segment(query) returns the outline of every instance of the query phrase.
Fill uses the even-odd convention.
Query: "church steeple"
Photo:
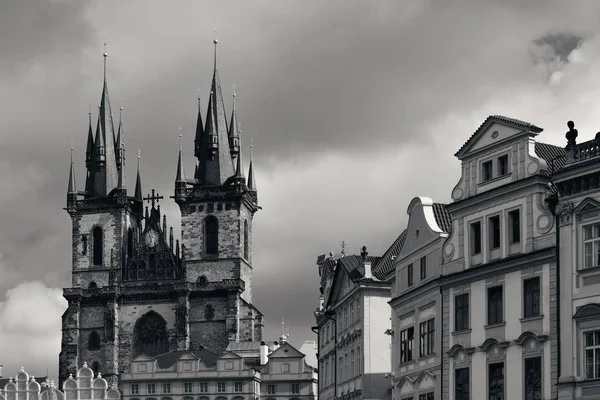
[[[94,184],[95,160],[95,147],[92,126],[91,105],[88,113],[89,125],[87,142],[86,153],[86,170],[87,168],[86,176],[85,191],[90,194],[93,192]]]
[[[248,187],[250,191],[256,192],[257,190],[256,185],[256,181],[254,173],[253,160],[253,148],[252,139],[249,140],[251,140],[250,149],[250,161],[248,177]]]
[[[199,157],[199,165],[198,174],[195,178],[204,186],[222,186],[234,173],[233,162],[230,149],[227,128],[227,121],[221,87],[219,79],[216,58],[216,47],[218,42],[215,38],[214,42],[215,48],[215,60],[213,76],[206,120],[206,125],[203,133]]]
[[[99,113],[95,141],[94,139],[96,163],[94,177],[94,184],[92,197],[102,197],[106,196],[114,189],[118,186],[118,171],[116,159],[116,144],[113,121],[108,92],[107,83],[106,61],[107,55],[106,50],[103,55],[104,57],[104,77],[103,88],[99,108]]]
[[[195,149],[194,153],[196,158],[200,158],[202,155],[202,143],[204,131],[204,127],[202,119],[201,100],[200,96],[198,96],[198,112],[196,130],[194,144],[194,149]]]
[[[182,148],[182,136],[180,133],[179,138],[179,152],[177,168],[176,176],[175,193],[175,198],[180,198],[185,196],[186,181],[183,163]]]

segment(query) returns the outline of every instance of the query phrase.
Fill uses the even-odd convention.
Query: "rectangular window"
[[[349,325],[348,313],[348,309],[347,306],[344,310],[344,328],[347,328]]]
[[[267,394],[268,394],[272,395],[276,393],[276,386],[274,384],[271,384],[267,385]]]
[[[587,268],[598,266],[600,265],[600,224],[594,224],[583,227],[584,237],[584,255],[585,259],[584,263],[584,267]]]
[[[489,400],[504,400],[504,363],[489,364],[488,380]]]
[[[328,324],[326,327],[325,342],[328,342],[330,337],[329,330],[330,330],[330,326]]]
[[[338,380],[341,381],[343,380],[343,358],[341,357],[340,356],[338,361],[339,369],[339,373]]]
[[[345,364],[345,369],[344,380],[347,380],[349,375],[348,373],[349,369],[349,365],[348,354],[347,352],[344,356]]]
[[[492,179],[493,175],[492,172],[493,168],[492,164],[492,160],[482,163],[482,181],[484,182]]]
[[[355,313],[354,302],[353,300],[350,304],[350,322],[352,325],[355,321]]]
[[[226,383],[224,382],[218,382],[217,391],[220,393],[224,393],[226,390]]]
[[[241,382],[234,382],[234,391],[237,392],[242,392],[243,390],[243,383]]]
[[[455,311],[455,331],[465,330],[469,329],[469,296],[468,292],[454,297],[455,303],[454,302]]]
[[[600,330],[589,332],[585,332],[585,375],[586,379],[596,379],[600,378]]]
[[[420,394],[419,395],[419,400],[434,400],[434,392],[428,392],[430,393]]]
[[[524,318],[540,315],[540,277],[524,280]]]
[[[479,221],[475,222],[470,225],[471,235],[471,253],[472,255],[476,255],[481,253],[481,223],[482,222]]]
[[[298,383],[292,383],[291,386],[291,394],[299,394],[300,392],[300,388]]]
[[[424,322],[420,323],[419,327],[420,339],[420,352],[419,356],[421,357],[429,355],[434,352],[435,336],[435,319],[431,319]]]
[[[193,387],[192,382],[184,382],[184,393],[192,393],[193,389]]]
[[[422,280],[426,279],[427,275],[427,267],[426,258],[425,256],[420,258],[420,279]]]
[[[509,220],[509,238],[510,244],[520,243],[521,230],[520,223],[520,210],[516,209],[508,212]]]
[[[350,354],[351,356],[351,363],[350,376],[353,377],[355,376],[355,361],[354,350],[351,350]]]
[[[412,360],[412,354],[414,338],[414,329],[415,328],[411,327],[400,332],[400,363],[408,362]]]
[[[509,173],[508,164],[508,155],[503,155],[498,158],[498,164],[497,162],[498,168],[498,176],[503,176]]]
[[[532,358],[528,358],[524,360],[524,383],[525,387],[524,394],[524,400],[534,400],[542,398],[542,385],[541,362],[541,357],[536,357]]]
[[[171,392],[171,384],[169,383],[163,383],[162,386],[164,395],[165,394],[170,394]]]
[[[135,394],[135,395],[139,394],[139,385],[137,384],[131,384],[131,394]]]
[[[323,387],[327,387],[328,386],[329,378],[329,363],[327,360],[324,365],[324,373]]]
[[[489,325],[503,322],[503,290],[502,286],[496,286],[488,289],[488,323]]]
[[[500,247],[500,218],[497,214],[496,216],[490,217],[488,221],[489,221],[489,245],[490,249],[496,249]]]
[[[356,351],[357,357],[357,362],[356,371],[357,377],[359,374],[360,376],[362,372],[361,357],[361,348],[362,347],[358,346]]]
[[[413,284],[413,264],[411,264],[407,266],[407,286],[412,286]]]
[[[208,383],[206,382],[200,382],[199,385],[199,391],[203,393],[209,392],[208,391]]]
[[[455,400],[470,400],[470,383],[469,368],[460,368],[455,370],[454,378],[455,388]]]

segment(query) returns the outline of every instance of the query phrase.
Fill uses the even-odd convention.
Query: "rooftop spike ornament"
[[[135,193],[134,196],[137,201],[139,202],[143,202],[143,198],[141,184],[140,169],[141,151],[142,150],[138,149],[138,154],[137,173],[135,189]]]
[[[231,117],[230,121],[229,132],[229,140],[230,150],[231,156],[234,161],[240,152],[240,143],[238,123],[236,114],[235,103],[236,97],[235,88],[235,84],[233,87],[233,104]]]
[[[179,137],[179,151],[177,169],[176,175],[175,190],[175,198],[178,199],[184,198],[187,186],[186,181],[183,162],[182,149],[182,135],[180,132]],[[181,133],[181,126],[179,129]]]

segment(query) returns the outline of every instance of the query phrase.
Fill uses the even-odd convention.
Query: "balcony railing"
[[[565,164],[572,164],[591,159],[598,157],[600,157],[600,140],[591,140],[581,143],[577,144],[573,146],[566,150],[565,159]]]

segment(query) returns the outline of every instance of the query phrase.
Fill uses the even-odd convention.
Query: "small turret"
[[[202,118],[201,105],[201,99],[202,98],[198,97],[198,111],[196,131],[194,143],[194,151],[195,157],[200,158],[202,155],[202,144],[204,129]]]
[[[69,178],[67,198],[67,209],[70,210],[74,209],[76,206],[77,197],[77,193],[75,177],[75,171],[73,157],[73,147],[71,147],[71,156],[70,167]]]
[[[88,114],[89,124],[86,151],[86,170],[87,168],[85,191],[89,193],[93,192],[94,185],[93,181],[95,168],[95,148],[93,132],[92,127],[92,121],[91,108]]]
[[[183,199],[186,195],[186,189],[187,187],[183,163],[182,148],[182,136],[180,133],[179,138],[179,152],[177,170],[176,174],[175,191],[175,199]]]
[[[248,177],[248,190],[254,194],[255,202],[257,205],[258,203],[257,190],[256,185],[256,181],[254,173],[253,160],[253,148],[252,139],[250,139],[251,143],[250,148],[250,161]]]
[[[236,95],[234,91],[233,96],[233,105],[231,118],[230,122],[229,133],[229,137],[230,153],[233,160],[237,157],[240,152],[240,144],[239,131],[236,113],[235,107],[235,103]]]
[[[136,180],[135,191],[134,196],[137,201],[141,203],[143,202],[143,197],[141,185],[140,167],[141,151],[142,150],[138,150],[138,156],[137,175]]]
[[[163,222],[162,231],[163,235],[166,235],[167,231],[167,224],[166,215],[163,215]]]
[[[244,175],[243,169],[243,165],[242,154],[240,151],[237,158],[237,161],[236,172],[233,178],[233,180],[234,184],[242,186],[246,184],[246,179]],[[238,133],[236,139],[239,140],[240,145],[241,143],[241,130],[238,130]]]

